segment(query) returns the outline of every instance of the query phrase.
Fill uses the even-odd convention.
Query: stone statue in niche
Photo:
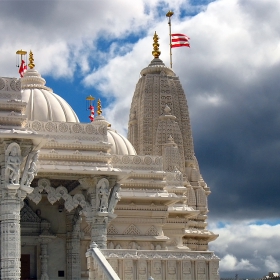
[[[116,205],[120,199],[119,192],[120,188],[120,184],[117,183],[114,187],[111,195],[110,204],[109,202],[108,212],[112,212],[113,214],[114,210],[114,209]]]
[[[21,159],[19,149],[20,148],[15,145],[13,146],[12,146],[11,150],[8,155],[7,161],[7,165],[6,169],[8,174],[8,180],[10,184],[19,184],[20,174],[20,169]]]
[[[33,180],[34,178],[37,174],[37,168],[36,163],[38,159],[38,153],[36,153],[33,157],[29,168],[27,172],[27,180],[25,184],[27,186],[29,186]]]
[[[120,199],[119,192],[120,188],[120,184],[117,183],[113,188],[109,188],[109,181],[105,178],[103,178],[98,182],[97,187],[97,203],[96,207],[98,212],[108,213],[113,213],[116,205]]]
[[[99,212],[108,212],[108,201],[110,193],[109,192],[109,181],[106,179],[104,178],[100,180],[97,185],[98,189],[97,194],[97,208]]]

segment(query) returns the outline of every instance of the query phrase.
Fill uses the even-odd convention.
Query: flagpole
[[[170,11],[166,14],[166,18],[167,17],[169,18],[168,22],[169,28],[169,37],[170,41],[169,39],[170,43],[170,68],[172,68],[172,49],[171,45],[172,47],[171,42],[172,44],[171,39],[171,18],[174,13],[171,11]]]

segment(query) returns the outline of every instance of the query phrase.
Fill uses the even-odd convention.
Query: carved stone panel
[[[192,266],[191,261],[183,261],[182,264],[182,278],[186,280],[191,280],[193,279],[192,272]]]
[[[163,271],[162,262],[160,260],[156,260],[152,262],[152,273],[154,280],[159,280],[163,279]]]
[[[133,280],[135,279],[134,274],[134,269],[133,260],[124,260],[124,279],[127,280]]]
[[[207,280],[206,277],[206,265],[205,261],[199,261],[197,264],[197,274],[198,280]]]
[[[140,280],[144,280],[148,279],[147,270],[147,261],[145,260],[140,260],[138,263],[138,279]]]
[[[168,260],[167,263],[167,274],[166,272],[167,276],[167,279],[172,280],[177,280],[178,273],[177,270],[176,264],[176,260]]]

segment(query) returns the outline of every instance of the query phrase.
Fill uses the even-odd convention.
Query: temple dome
[[[62,98],[56,94],[49,88],[45,86],[46,81],[42,78],[40,74],[34,69],[28,69],[25,73],[23,78],[21,78],[22,101],[27,102],[26,113],[28,120],[50,121],[69,122],[80,122],[76,114],[69,104]]]
[[[111,154],[124,155],[136,155],[136,152],[133,146],[129,141],[128,139],[127,139],[116,131],[110,128],[108,128],[107,133],[108,138],[108,142],[112,144],[111,153],[110,151]]]

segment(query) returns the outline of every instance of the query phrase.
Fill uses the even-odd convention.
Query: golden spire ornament
[[[33,55],[32,51],[30,49],[29,58],[29,64],[28,65],[30,69],[33,69],[35,67]]]
[[[159,45],[158,40],[159,38],[155,30],[155,33],[153,37],[153,49],[152,54],[154,57],[155,58],[159,58],[159,57],[161,53],[161,51],[159,49]]]
[[[99,98],[97,104],[97,110],[98,108],[97,112],[99,116],[102,114],[102,110],[101,101]]]

